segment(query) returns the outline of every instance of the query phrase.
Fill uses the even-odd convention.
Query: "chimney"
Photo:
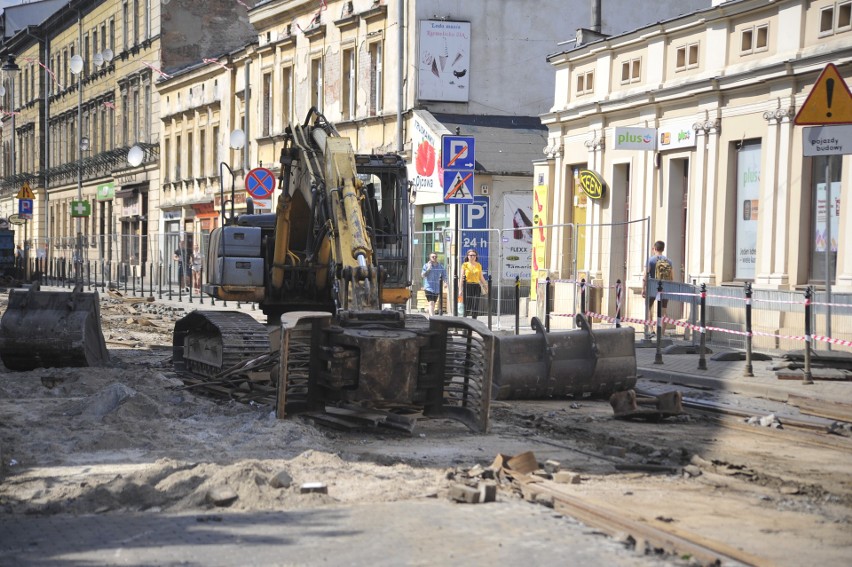
[[[601,33],[601,6],[602,0],[591,0],[591,30],[599,34]]]

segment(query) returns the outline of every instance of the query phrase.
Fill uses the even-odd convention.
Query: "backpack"
[[[655,276],[656,280],[673,281],[673,268],[669,259],[661,256],[657,258],[655,266]]]

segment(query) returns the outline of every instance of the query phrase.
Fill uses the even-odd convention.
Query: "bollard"
[[[88,282],[88,286],[91,291],[93,288],[91,274],[91,262],[87,260],[86,263],[86,273]]]
[[[545,291],[545,330],[550,333],[551,304],[550,306],[551,298],[550,281],[550,277],[548,276],[545,283],[546,284]]]
[[[438,315],[443,315],[443,305],[444,295],[443,291],[445,283],[443,274],[439,278],[439,291],[440,289],[438,300]]]
[[[615,288],[616,298],[615,328],[620,328],[621,324],[622,296],[623,290],[622,281],[619,279],[617,279]]]
[[[584,277],[580,282],[580,313],[584,315],[586,314],[586,281]]]
[[[163,299],[163,265],[161,261],[157,267],[158,291],[159,299]]]
[[[168,293],[168,299],[171,300],[173,296],[172,275],[172,266],[170,262],[167,271]]]
[[[154,263],[153,261],[149,263],[149,299],[152,300],[154,299]]]
[[[706,283],[701,283],[700,302],[700,332],[701,334],[699,348],[699,357],[698,370],[707,370],[706,359],[706,288]]]
[[[515,296],[515,335],[519,335],[520,309],[520,280],[519,276],[516,276],[514,292]]]
[[[662,282],[658,281],[657,291],[655,300],[657,321],[656,319],[656,348],[654,364],[664,364],[663,362],[661,349],[662,335],[662,303],[661,298],[663,289]]]
[[[488,285],[486,305],[487,312],[488,326],[489,330],[493,329],[492,328],[492,311],[491,307],[492,291],[492,278],[490,274],[487,281]]]
[[[805,362],[803,384],[814,384],[811,369],[811,310],[812,288],[808,286],[805,292],[805,313],[804,317],[805,327],[805,354],[804,358]]]
[[[464,310],[462,316],[466,317],[470,315],[469,314],[466,309],[467,305],[466,298],[466,276],[464,274],[461,281],[461,288],[459,297],[461,298],[461,304]]]
[[[202,306],[204,303],[204,299],[203,284],[199,282],[199,302]],[[200,282],[203,282],[203,278],[204,274],[203,269],[203,263],[202,266],[200,270],[199,271],[199,278]]]
[[[692,345],[697,351],[699,339],[698,334],[694,329],[697,327],[698,322],[697,317],[698,306],[696,304],[696,299],[697,295],[693,293],[691,301],[690,320],[692,327],[691,335]],[[697,286],[697,280],[692,279],[693,292]]]
[[[753,378],[752,351],[752,288],[750,282],[746,282],[745,286],[746,306],[745,316],[746,334],[746,363],[744,371],[744,376]]]
[[[137,267],[138,266],[134,264],[131,269],[131,274],[133,282],[132,288],[132,292],[133,296],[137,296],[137,291],[136,287],[138,276]]]
[[[145,293],[145,273],[144,264],[140,264],[140,296],[144,297]]]
[[[128,264],[123,264],[124,270],[124,295],[127,296],[128,294]]]

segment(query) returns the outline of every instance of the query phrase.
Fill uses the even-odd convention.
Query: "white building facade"
[[[548,199],[551,224],[583,222],[602,226],[600,238],[587,238],[579,253],[586,275],[604,287],[604,308],[614,307],[613,285],[618,278],[627,285],[626,314],[641,318],[645,304],[640,298],[644,265],[652,242],[663,239],[678,281],[712,285],[752,285],[758,289],[799,290],[809,285],[824,289],[827,277],[835,293],[852,293],[852,213],[840,205],[850,199],[850,163],[847,155],[805,157],[804,129],[793,121],[829,63],[847,83],[852,73],[852,2],[835,0],[737,0],[714,3],[713,7],[552,55],[549,59],[557,74],[553,109],[541,116],[550,133],[545,159],[536,164],[536,182]],[[567,258],[558,236],[546,247],[544,275],[572,278],[575,258]],[[578,204],[578,170],[596,171],[608,186],[605,196]],[[631,225],[632,239],[646,245],[629,249],[607,236],[608,225],[645,218],[651,222]],[[833,96],[845,105],[849,91],[836,81]],[[786,328],[782,316],[769,325],[777,331]],[[835,330],[848,336],[849,328]]]

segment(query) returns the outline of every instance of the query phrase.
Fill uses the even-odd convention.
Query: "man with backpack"
[[[646,291],[648,291],[647,296],[649,311],[652,317],[655,315],[653,308],[656,297],[656,284],[652,290],[648,290],[648,278],[656,280],[667,281],[673,281],[673,266],[671,260],[663,254],[665,247],[664,241],[656,241],[653,247],[652,254],[647,260],[645,273],[643,278],[642,297],[646,298]],[[663,310],[667,309],[668,299],[662,299],[661,302]]]

